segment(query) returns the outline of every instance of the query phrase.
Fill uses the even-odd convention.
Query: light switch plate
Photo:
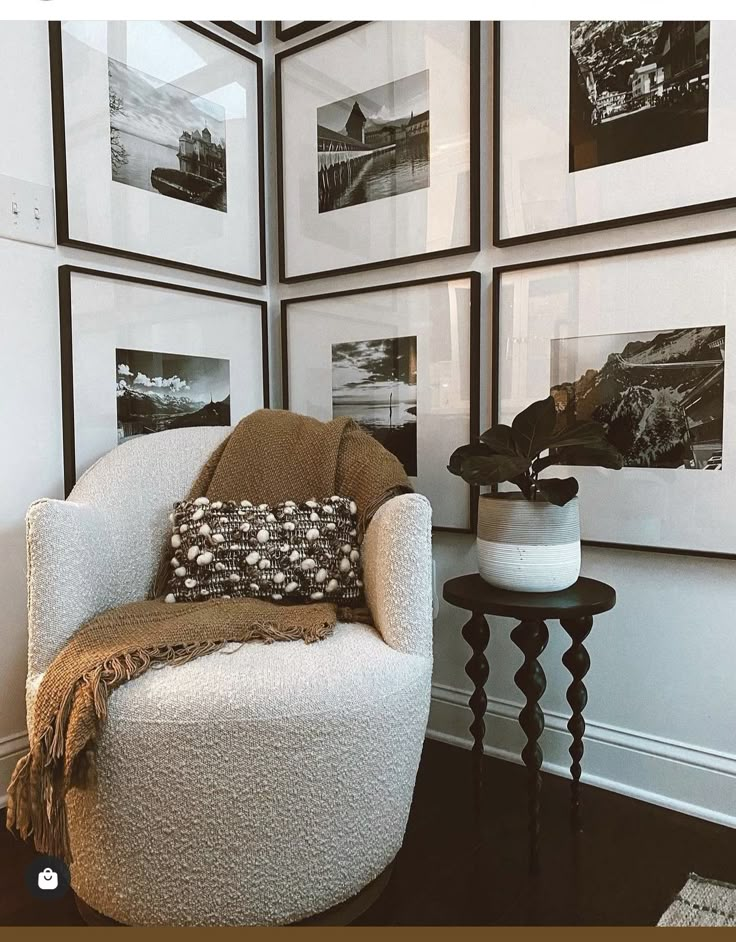
[[[15,240],[50,246],[55,246],[54,200],[52,188],[0,174],[0,237]]]

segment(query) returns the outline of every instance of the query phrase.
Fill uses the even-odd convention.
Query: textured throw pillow
[[[173,529],[171,543],[174,553],[171,562],[172,571],[166,597],[167,602],[200,601],[212,598],[253,597],[277,602],[322,601],[346,602],[360,597],[362,588],[359,549],[357,543],[357,507],[349,498],[333,496],[322,500],[309,500],[299,504],[289,500],[274,506],[263,504],[256,506],[249,502],[212,501],[205,497],[178,502],[171,517]]]

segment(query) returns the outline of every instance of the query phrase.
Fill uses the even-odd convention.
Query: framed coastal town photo
[[[276,55],[276,59],[281,281],[290,282],[471,251],[479,248],[478,124],[479,24],[454,21],[432,21],[351,23]]]
[[[736,39],[736,21],[600,21],[506,21],[494,24],[494,244],[502,246],[736,206],[736,58],[732,53]]]
[[[243,416],[268,404],[268,351],[266,302],[212,291],[72,266],[59,268],[62,391],[65,485],[67,494],[81,473],[102,455],[131,438],[176,428],[235,424]]]
[[[449,474],[445,466],[453,450],[479,434],[479,323],[480,275],[469,273],[282,301],[284,407],[325,420],[350,415],[400,460],[414,488],[431,500],[434,529],[468,531],[474,526],[477,495],[460,479]]]
[[[287,41],[302,35],[321,26],[325,25],[330,21],[276,21],[276,37],[282,41]]]
[[[262,40],[262,21],[255,20],[251,21],[211,21],[214,25],[231,34],[252,44],[259,44]]]
[[[59,243],[259,284],[265,281],[263,166],[262,63],[256,55],[192,22],[152,21],[67,21],[50,23],[51,67],[58,239]]]
[[[493,413],[498,422],[507,423],[529,402],[553,395],[561,423],[576,419],[600,421],[625,460],[619,471],[585,467],[561,469],[558,476],[573,474],[580,482],[581,532],[584,540],[597,544],[736,557],[736,507],[732,498],[736,482],[736,320],[732,300],[736,290],[735,237],[725,234],[510,266],[494,270],[494,314],[497,326],[494,348]]]

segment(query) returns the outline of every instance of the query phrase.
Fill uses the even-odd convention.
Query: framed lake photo
[[[51,65],[58,237],[59,243],[258,284],[265,283],[263,161],[262,64],[258,56],[194,23],[163,21],[66,21],[50,23]]]
[[[731,302],[736,285],[733,257],[736,239],[728,234],[503,267],[494,271],[494,313],[498,329],[494,347],[493,419],[507,424],[526,404],[552,394],[561,424],[585,419],[600,422],[623,457],[624,467],[618,471],[584,467],[566,469],[580,481],[581,533],[588,543],[736,558],[736,509],[731,498],[736,483],[736,441],[730,430],[736,418],[736,353],[732,342],[736,324]]]
[[[732,158],[736,139],[736,61],[731,53],[736,39],[736,23],[729,21],[605,21],[581,20],[494,23],[494,244],[504,246],[736,206],[736,167]]]
[[[230,426],[250,412],[268,405],[268,351],[266,302],[217,292],[72,266],[61,266],[59,272],[65,484],[67,494],[83,471],[109,450],[137,436],[196,426]]]
[[[339,416],[350,416],[400,460],[414,488],[432,501],[434,529],[469,532],[475,524],[477,495],[460,479],[449,474],[445,466],[453,450],[479,434],[479,324],[480,276],[475,272],[282,301],[282,329],[285,407],[326,421]]]
[[[479,246],[479,25],[471,22],[353,22],[276,55],[281,281],[291,282],[477,250]]]

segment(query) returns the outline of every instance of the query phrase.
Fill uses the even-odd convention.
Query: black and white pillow
[[[173,526],[171,574],[165,598],[167,602],[201,601],[213,598],[253,597],[278,602],[334,601],[342,603],[360,598],[362,587],[356,504],[348,498],[334,496],[321,500],[309,500],[299,504],[289,500],[273,506],[245,501],[211,501],[205,497],[176,503],[170,518]]]

